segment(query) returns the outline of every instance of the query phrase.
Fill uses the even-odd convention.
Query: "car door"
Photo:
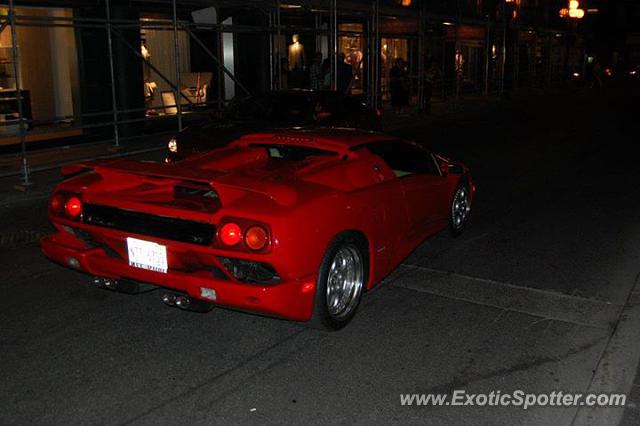
[[[408,237],[419,239],[439,228],[446,219],[448,210],[448,187],[446,178],[441,175],[438,165],[431,153],[415,144],[400,140],[393,140],[372,144],[371,151],[383,158],[397,176],[401,185],[408,223]]]

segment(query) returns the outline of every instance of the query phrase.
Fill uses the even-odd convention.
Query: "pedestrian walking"
[[[409,103],[408,82],[408,77],[405,62],[402,58],[397,58],[395,61],[393,66],[390,71],[390,82],[389,86],[392,108],[398,112],[402,112]]]

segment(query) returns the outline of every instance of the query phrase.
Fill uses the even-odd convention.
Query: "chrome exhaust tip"
[[[104,280],[102,277],[94,276],[93,279],[93,284],[98,287],[103,288],[104,286]]]
[[[191,301],[189,297],[180,295],[181,296],[176,297],[175,304],[178,307],[182,309],[188,309],[191,305]]]
[[[101,288],[128,294],[138,294],[154,290],[158,287],[148,284],[126,279],[113,279],[104,277],[94,276],[92,281],[95,286]]]
[[[168,306],[172,306],[170,307],[176,306],[176,295],[172,293],[164,293],[161,298],[163,303],[164,303]]]
[[[183,310],[187,311],[205,313],[210,311],[213,309],[214,305],[210,303],[189,297],[189,296],[183,294],[166,292],[162,294],[162,302],[171,307],[177,307]]]

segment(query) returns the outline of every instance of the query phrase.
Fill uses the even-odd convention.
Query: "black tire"
[[[458,184],[453,194],[449,211],[449,225],[452,235],[456,237],[462,234],[468,223],[472,211],[471,188],[467,179],[462,178]],[[457,198],[461,191],[466,191],[466,214],[461,218],[455,214],[456,207],[456,203],[461,201]]]
[[[328,248],[323,257],[320,267],[317,281],[313,315],[308,324],[309,327],[330,331],[339,330],[348,324],[354,317],[358,308],[368,280],[369,264],[368,247],[365,239],[357,233],[345,233],[335,238]],[[334,261],[339,253],[347,252],[353,254],[357,253],[360,257],[361,261],[361,286],[355,295],[351,297],[345,311],[338,315],[332,313],[328,303],[329,295],[328,291],[329,277]]]

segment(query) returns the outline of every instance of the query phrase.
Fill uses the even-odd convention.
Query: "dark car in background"
[[[292,90],[274,91],[232,102],[222,114],[220,118],[211,119],[202,124],[189,126],[169,141],[166,162],[179,161],[192,155],[225,145],[245,134],[264,132],[279,129],[304,127],[309,128],[321,127],[326,128],[352,128],[377,131],[381,130],[380,113],[367,106],[362,97],[351,96],[332,91]]]

